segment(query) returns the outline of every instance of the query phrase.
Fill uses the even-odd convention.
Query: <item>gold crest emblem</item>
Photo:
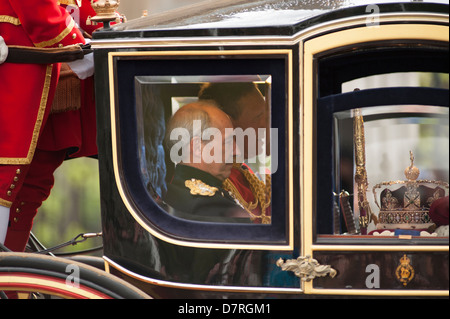
[[[218,188],[210,186],[206,184],[200,180],[195,179],[185,180],[185,186],[190,189],[190,193],[193,195],[210,196],[214,196]]]
[[[405,254],[400,260],[400,264],[397,268],[395,273],[398,280],[405,286],[414,278],[415,273],[414,269],[410,264],[410,260]]]

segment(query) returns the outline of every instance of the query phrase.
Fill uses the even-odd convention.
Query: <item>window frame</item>
[[[331,95],[335,93],[336,88],[329,88],[325,94],[320,86],[319,79],[318,61],[323,57],[348,53],[355,49],[371,47],[375,49],[381,42],[393,45],[412,43],[417,42],[422,43],[438,43],[444,46],[448,43],[447,26],[415,23],[413,24],[381,24],[376,27],[357,27],[317,36],[305,40],[303,44],[304,78],[303,84],[304,96],[304,116],[303,120],[305,137],[303,147],[304,158],[303,181],[302,203],[305,223],[303,227],[305,231],[303,246],[306,255],[313,254],[313,250],[323,250],[340,245],[342,249],[356,250],[383,245],[413,246],[423,242],[413,239],[407,242],[400,239],[394,239],[374,238],[369,241],[364,236],[348,238],[340,236],[332,238],[319,238],[317,228],[318,219],[317,196],[318,170],[317,140],[318,120],[317,116],[318,104],[318,98],[322,95]],[[432,239],[425,243],[431,249],[448,250],[448,242],[438,241]],[[337,87],[348,79],[339,82]]]
[[[294,246],[293,189],[292,159],[293,143],[292,139],[293,121],[292,110],[293,54],[292,49],[264,50],[209,50],[191,51],[187,50],[161,51],[108,52],[108,69],[110,81],[110,101],[113,166],[116,183],[122,200],[128,211],[143,228],[156,237],[168,242],[183,246],[209,248],[237,248],[275,250],[292,250]],[[232,64],[240,59],[245,59],[249,61],[257,59],[277,59],[284,62],[283,70],[279,70],[283,75],[282,84],[284,88],[282,94],[285,98],[284,115],[284,122],[281,128],[286,139],[286,147],[288,151],[285,158],[281,158],[284,162],[280,171],[285,175],[277,178],[283,181],[286,193],[283,198],[284,216],[282,222],[276,222],[269,225],[222,224],[182,220],[163,212],[166,216],[157,223],[146,212],[153,212],[161,208],[146,200],[141,199],[149,195],[137,190],[136,185],[142,182],[136,172],[129,174],[134,164],[129,165],[124,157],[127,153],[127,142],[120,142],[132,139],[126,137],[121,123],[127,122],[123,104],[125,92],[129,92],[133,85],[128,84],[128,90],[121,91],[123,83],[141,75],[166,75],[168,74],[148,74],[138,68],[133,71],[124,78],[120,65],[123,61],[151,61],[155,62],[163,60],[169,63],[188,63],[193,60],[199,60],[210,62],[227,60]],[[183,69],[177,74],[172,73],[168,75],[187,75]],[[205,71],[197,70],[195,75],[209,74]],[[262,68],[260,74],[270,74]],[[241,74],[242,70],[234,71],[237,75]],[[205,232],[205,225],[209,231]],[[136,106],[134,99],[132,105]],[[179,232],[179,228],[185,231]]]

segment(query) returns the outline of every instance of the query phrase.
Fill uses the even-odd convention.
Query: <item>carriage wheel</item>
[[[10,292],[31,293],[37,293],[42,295],[60,298],[74,299],[136,299],[149,298],[148,296],[135,287],[116,277],[94,267],[62,258],[28,253],[0,253],[0,290],[6,293]]]

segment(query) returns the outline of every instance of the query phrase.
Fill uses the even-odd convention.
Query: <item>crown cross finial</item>
[[[411,164],[410,166],[406,168],[404,173],[407,179],[411,181],[413,181],[417,179],[420,173],[420,170],[416,167],[414,165],[414,156],[412,151],[410,151],[410,158]]]

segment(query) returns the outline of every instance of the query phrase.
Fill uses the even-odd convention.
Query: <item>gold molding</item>
[[[305,294],[326,295],[335,295],[358,296],[375,296],[384,297],[388,296],[403,297],[410,297],[419,296],[423,297],[428,296],[433,296],[440,297],[449,296],[449,292],[441,290],[416,290],[394,289],[390,290],[384,289],[323,289],[312,288],[312,282],[306,283],[305,284],[306,289]]]
[[[119,170],[117,142],[116,113],[116,104],[114,73],[114,59],[117,57],[160,57],[165,58],[172,56],[247,56],[277,55],[286,57],[288,65],[287,69],[288,93],[287,105],[288,109],[288,136],[292,137],[294,132],[293,123],[293,55],[292,50],[284,49],[263,49],[261,50],[227,50],[223,51],[217,50],[179,51],[142,51],[108,52],[108,69],[109,77],[111,129],[113,162],[115,178],[117,187],[123,202],[126,207],[135,220],[146,230],[154,236],[160,239],[173,244],[182,246],[202,248],[235,249],[269,250],[284,251],[288,251],[293,250],[294,244],[294,202],[293,195],[293,140],[289,137],[288,146],[288,166],[289,182],[288,219],[288,243],[284,245],[264,244],[214,243],[210,243],[177,239],[165,235],[157,229],[150,226],[135,209],[131,201],[127,196],[123,184],[123,179]]]
[[[265,287],[230,286],[223,286],[207,285],[184,283],[173,282],[151,278],[137,274],[127,269],[105,256],[103,256],[108,269],[113,268],[129,277],[139,281],[145,284],[175,289],[192,290],[196,290],[212,292],[232,292],[255,293],[266,293],[271,294],[275,293],[284,294],[302,294],[302,290],[299,288],[287,288]]]
[[[401,251],[416,252],[449,252],[449,245],[385,245],[341,245],[337,244],[335,245],[311,245],[310,247],[311,251],[352,251],[357,252],[380,251],[397,252]],[[370,242],[370,239],[367,240]]]

